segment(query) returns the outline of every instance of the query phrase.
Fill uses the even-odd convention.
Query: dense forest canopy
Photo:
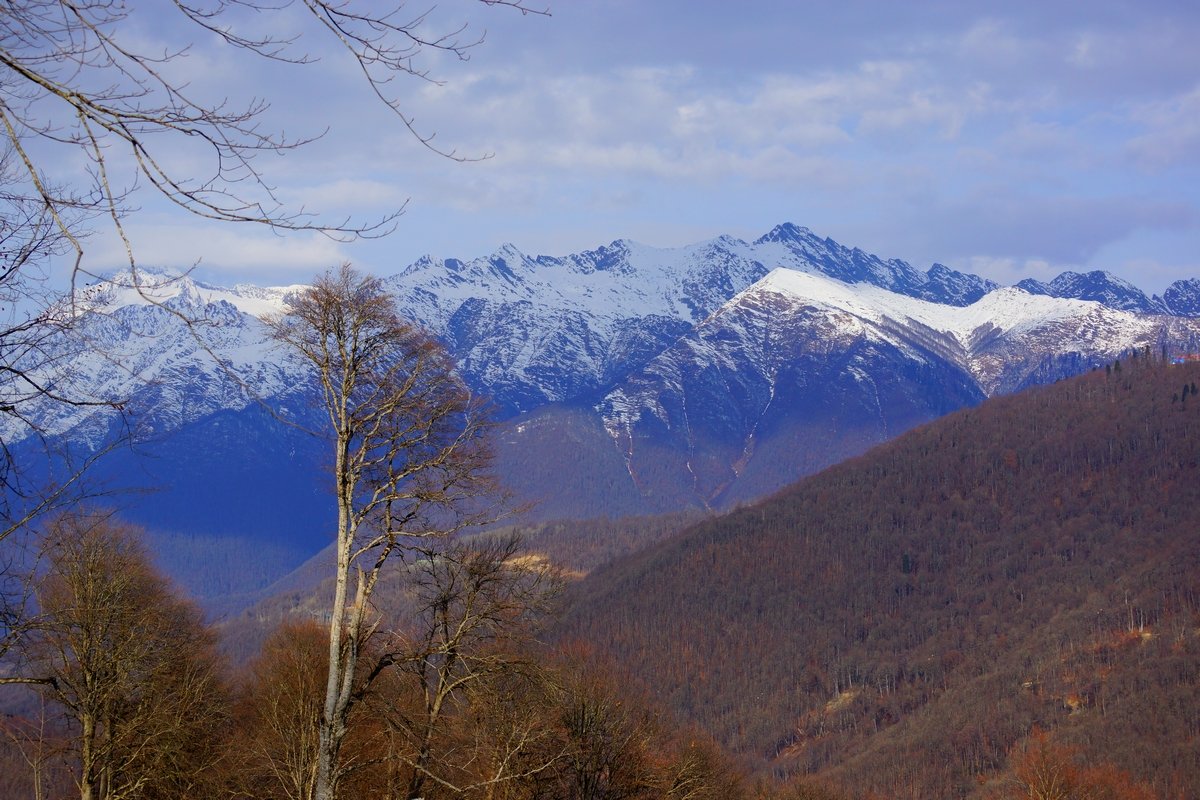
[[[1005,397],[943,419],[805,481],[764,502],[700,524],[679,537],[594,573],[580,584],[560,635],[602,643],[684,718],[699,722],[727,746],[783,774],[818,773],[860,790],[910,787],[915,796],[968,796],[1004,771],[1010,749],[1038,726],[1081,748],[1090,761],[1109,762],[1151,780],[1165,796],[1183,786],[1190,797],[1200,788],[1200,759],[1196,757],[1200,592],[1200,403],[1193,390],[1200,366],[1169,366],[1142,353],[1079,378]]]

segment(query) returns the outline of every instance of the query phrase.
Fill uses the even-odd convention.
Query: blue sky
[[[421,149],[373,100],[344,60],[310,40],[322,63],[299,70],[239,61],[209,40],[198,39],[182,70],[200,91],[272,100],[266,123],[296,133],[329,132],[316,145],[263,164],[282,196],[327,215],[370,218],[409,202],[396,232],[382,240],[344,244],[313,237],[208,225],[167,211],[145,194],[131,229],[141,262],[185,267],[199,260],[199,275],[215,281],[300,281],[343,259],[386,275],[426,253],[464,258],[486,255],[507,241],[529,253],[559,255],[626,237],[657,246],[681,245],[726,233],[750,239],[787,220],[852,246],[926,267],[936,261],[1009,283],[1027,277],[1047,279],[1066,269],[1107,269],[1155,292],[1180,277],[1200,277],[1200,18],[1195,2],[861,2],[666,0],[548,0],[552,17],[528,16],[466,0],[450,0],[433,9],[430,25],[470,24],[488,34],[467,63],[435,58],[428,63],[441,85],[412,81],[399,88],[418,125],[465,154],[493,154],[484,162],[459,164]],[[129,34],[150,37],[190,33],[168,19],[144,19]],[[109,236],[99,234],[88,250],[92,269],[120,260]]]

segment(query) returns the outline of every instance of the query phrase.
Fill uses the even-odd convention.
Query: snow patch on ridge
[[[136,274],[129,271],[120,272],[81,289],[78,293],[77,305],[82,312],[110,313],[124,307],[161,305],[182,310],[226,302],[243,314],[258,317],[283,311],[288,300],[310,287],[301,284],[275,287],[262,287],[240,284],[231,289],[200,282],[183,273],[169,270],[139,269]]]
[[[797,272],[789,269],[776,269],[742,294],[749,295],[758,292],[776,293],[796,301],[809,301],[878,323],[889,319],[899,321],[910,320],[954,337],[964,350],[970,351],[975,333],[982,327],[991,325],[1004,331],[1025,330],[1058,320],[1083,316],[1095,311],[1099,304],[1090,301],[1068,300],[1035,295],[1016,288],[996,289],[971,305],[961,307],[944,305],[897,294],[869,284],[847,284],[818,274]],[[735,305],[741,301],[736,296],[728,305]]]

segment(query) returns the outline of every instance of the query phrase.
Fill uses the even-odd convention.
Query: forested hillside
[[[707,522],[642,553],[597,571],[575,587],[573,608],[558,634],[603,645],[685,718],[698,722],[729,747],[782,774],[816,773],[854,792],[876,791],[887,797],[961,797],[985,795],[1011,778],[1010,754],[1039,729],[1089,763],[1108,765],[1152,784],[1160,797],[1200,797],[1200,395],[1200,365],[1169,366],[1143,352],[1076,379],[998,399],[934,422],[754,505]]]
[[[492,796],[478,764],[517,764],[497,798],[601,797],[820,800],[951,797],[1008,800],[1041,797],[1047,775],[1071,788],[1061,797],[1137,800],[1194,798],[1200,783],[1198,696],[1200,689],[1200,513],[1197,501],[1200,365],[1166,366],[1143,354],[1102,371],[947,417],[755,505],[718,518],[666,517],[545,524],[526,531],[523,551],[502,531],[447,543],[444,554],[412,560],[381,583],[373,605],[398,657],[467,622],[468,638],[434,642],[457,665],[460,651],[487,678],[461,696],[446,690],[455,712],[423,721],[421,692],[458,685],[407,668],[370,691],[352,727],[349,759],[367,758],[373,768],[356,772],[347,796],[374,796],[407,784],[410,796],[461,796],[416,786],[410,751],[420,725],[434,725],[440,778],[480,782],[462,796]],[[184,608],[216,680],[214,700],[180,718],[197,727],[197,758],[162,776],[169,783],[193,774],[230,797],[274,797],[287,751],[270,749],[312,735],[331,585],[320,557],[275,586],[273,596],[208,632],[157,578],[147,578],[162,602],[131,595],[131,614]],[[28,704],[0,724],[0,794],[27,795],[36,779],[58,789],[71,785],[73,718]],[[539,587],[551,561],[570,582],[566,615],[547,638],[529,626],[561,603]],[[212,649],[212,633],[220,633],[231,666]],[[42,694],[52,710],[63,702],[51,683]],[[158,770],[132,761],[120,769],[135,775]],[[29,663],[55,665],[34,646]],[[54,629],[33,644],[53,644]],[[503,739],[517,749],[487,749]]]
[[[516,534],[521,541],[524,557],[539,563],[552,563],[569,581],[581,578],[597,567],[655,544],[704,517],[695,511],[674,514],[612,519],[564,520],[491,530],[465,537],[472,544],[481,546]],[[235,662],[242,663],[253,657],[276,627],[283,623],[319,618],[333,591],[329,573],[335,556],[329,547],[258,593],[205,598],[203,605],[220,630],[223,649]],[[388,596],[395,602],[399,587],[384,581]],[[188,553],[183,546],[176,550],[182,557]]]

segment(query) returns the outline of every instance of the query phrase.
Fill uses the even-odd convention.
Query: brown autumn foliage
[[[151,567],[139,541],[139,532],[102,512],[78,511],[50,521],[43,536],[45,571],[34,578],[38,613],[20,644],[24,657],[19,669],[24,677],[34,681],[43,703],[35,714],[7,721],[7,763],[17,765],[18,778],[31,796],[78,796],[86,800],[117,798],[161,798],[212,794],[216,789],[227,723],[227,693],[213,635],[203,623],[196,607],[179,597]]]
[[[477,798],[481,800],[733,800],[750,797],[741,770],[709,737],[676,729],[650,699],[619,678],[617,669],[595,658],[588,649],[574,648],[559,654],[541,653],[536,678],[524,672],[535,664],[530,653],[521,669],[516,668],[518,653],[505,656],[506,669],[469,686],[437,720],[431,720],[425,702],[437,697],[424,691],[435,687],[402,672],[393,680],[374,683],[349,724],[350,735],[343,756],[348,766],[338,797]],[[273,798],[308,800],[315,789],[317,716],[320,712],[324,674],[323,645],[327,633],[317,624],[285,624],[270,637],[261,657],[251,664],[236,706],[226,768],[228,795],[245,800]],[[437,724],[415,740],[410,728],[417,722]]]
[[[340,797],[477,798],[481,800],[556,800],[560,798],[672,798],[698,800],[739,797],[740,773],[708,737],[678,734],[654,705],[617,678],[614,669],[575,652],[561,657],[535,647],[532,628],[553,596],[555,576],[542,560],[521,555],[515,537],[495,536],[462,543],[445,543],[416,555],[404,582],[382,586],[375,631],[361,657],[376,668],[363,672],[341,762]],[[286,623],[269,638],[260,656],[249,665],[237,705],[229,770],[231,791],[236,797],[309,799],[315,794],[317,735],[325,675],[327,630],[312,621]]]
[[[677,726],[665,710],[626,676],[623,670],[586,645],[574,644],[542,657],[549,673],[539,695],[525,697],[525,702],[539,711],[545,736],[540,746],[545,769],[530,774],[505,797],[533,800],[720,800],[756,797],[774,797],[773,792],[751,793],[742,768],[703,732]]]
[[[1128,774],[1107,763],[1081,763],[1078,749],[1054,742],[1045,731],[1035,731],[1027,740],[1014,747],[1009,760],[1009,773],[991,796],[995,800],[1156,800],[1156,795],[1148,786],[1138,783]]]
[[[1036,726],[1052,731],[1093,763],[1108,763],[1147,782],[1161,795],[1200,796],[1200,756],[1190,744],[1200,733],[1195,707],[1200,673],[1200,398],[1181,399],[1180,387],[1200,378],[1196,366],[1169,367],[1141,354],[1113,369],[991,401],[932,423],[764,501],[708,522],[624,561],[599,569],[575,587],[573,605],[559,635],[594,642],[639,677],[683,719],[700,724],[726,746],[776,774],[819,775],[858,794],[874,791],[886,797],[969,797],[1006,768],[1009,750]]]
[[[241,800],[311,800],[316,790],[318,736],[328,665],[328,628],[311,620],[286,622],[269,636],[259,656],[248,665],[235,699],[226,778],[227,793]],[[338,797],[397,797],[409,773],[392,756],[383,722],[363,704],[356,707],[349,720],[348,734],[341,756],[345,770]],[[401,699],[375,692],[370,697],[377,704],[401,703]]]
[[[231,775],[237,794],[247,797],[276,797],[298,800],[311,797],[315,784],[317,730],[327,666],[328,632],[314,621],[287,623],[275,631],[264,644],[261,654],[250,664],[234,705],[234,745],[231,749],[234,765]]]

